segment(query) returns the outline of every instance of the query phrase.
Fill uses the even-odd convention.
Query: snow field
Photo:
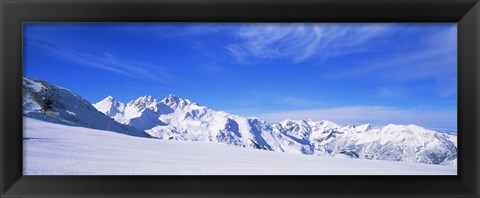
[[[456,166],[448,166],[401,162],[330,157],[275,152],[249,148],[243,148],[220,143],[164,140],[149,138],[135,137],[113,132],[50,123],[30,118],[24,116],[24,175],[31,175],[457,175]]]

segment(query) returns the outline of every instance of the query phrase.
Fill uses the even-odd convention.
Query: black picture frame
[[[480,197],[480,151],[480,121],[479,117],[480,109],[480,4],[478,0],[304,0],[297,1],[275,0],[134,0],[117,1],[107,0],[0,0],[0,33],[1,37],[0,74],[0,197],[201,197],[223,197],[227,196],[242,197]],[[174,22],[458,22],[458,176],[452,176],[22,176],[22,24],[26,22],[168,22]]]

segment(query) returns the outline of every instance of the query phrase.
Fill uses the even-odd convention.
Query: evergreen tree
[[[52,110],[53,108],[53,104],[54,104],[52,99],[52,95],[48,93],[45,97],[41,104],[43,112],[45,113]]]

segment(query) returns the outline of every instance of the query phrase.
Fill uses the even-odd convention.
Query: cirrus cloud
[[[226,52],[230,55],[237,61],[241,63],[253,63],[266,60],[275,59],[285,59],[293,62],[298,63],[314,58],[322,59],[360,52],[369,49],[362,47],[362,44],[390,30],[390,24],[330,24],[308,23],[291,23],[287,24],[255,24],[245,25],[235,30],[234,35],[236,42],[229,43],[225,48]]]

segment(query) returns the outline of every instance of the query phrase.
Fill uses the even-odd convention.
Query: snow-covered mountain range
[[[92,106],[88,101],[67,89],[51,85],[43,81],[24,77],[23,82],[23,110],[25,116],[50,122],[73,126],[112,131],[135,136],[179,140],[213,142],[243,147],[247,147],[282,152],[327,156],[412,162],[433,164],[456,165],[457,153],[457,135],[438,132],[414,125],[389,125],[382,127],[373,127],[367,124],[358,126],[350,125],[339,125],[329,121],[295,120],[287,120],[277,123],[269,123],[258,118],[238,116],[221,111],[217,111],[171,94],[160,101],[150,96],[144,96],[125,104],[110,96]]]
[[[125,104],[109,96],[94,105],[97,109],[118,122],[127,125],[143,130],[151,136],[163,139],[215,142],[238,146],[255,148],[281,152],[326,156],[338,156],[352,158],[400,161],[434,164],[456,165],[457,153],[457,135],[436,132],[416,125],[395,125],[391,124],[383,127],[372,127],[368,124],[356,126],[352,125],[339,125],[329,121],[295,120],[287,120],[277,123],[269,123],[258,118],[238,116],[221,111],[217,111],[171,94],[160,101],[150,96],[144,96]]]
[[[143,131],[130,126],[121,124],[100,112],[87,101],[80,96],[67,89],[51,85],[43,81],[24,77],[23,80],[23,114],[26,116],[54,123],[75,126],[85,127],[93,129],[107,130],[130,135],[142,137],[152,137]]]

